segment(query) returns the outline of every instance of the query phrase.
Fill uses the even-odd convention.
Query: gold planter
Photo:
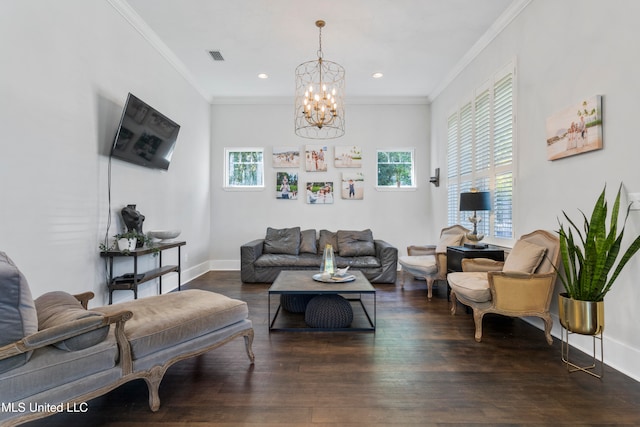
[[[593,302],[577,300],[569,298],[566,293],[561,293],[558,298],[559,308],[559,318],[563,327],[562,332],[562,361],[566,363],[569,372],[581,371],[598,378],[602,378],[604,371],[604,358],[602,333],[604,329],[604,301]],[[593,346],[592,363],[588,366],[581,366],[570,361],[569,354],[570,350],[569,337],[572,333],[587,335],[591,335],[593,339]],[[600,340],[600,359],[598,360],[596,345],[596,340]],[[600,366],[598,371],[597,367],[598,362]]]
[[[567,297],[567,293],[561,293],[558,298],[559,306],[559,318],[563,327],[569,331],[584,335],[595,335],[602,334],[604,327],[604,301],[596,301],[598,302],[575,300]]]

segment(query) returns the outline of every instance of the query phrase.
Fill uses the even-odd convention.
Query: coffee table
[[[269,331],[375,331],[376,325],[376,290],[360,271],[350,271],[349,273],[355,276],[355,280],[348,282],[327,283],[317,281],[312,278],[316,271],[301,271],[281,271],[272,285],[268,290]],[[282,310],[280,302],[272,318],[271,311],[272,306],[271,299],[272,295],[278,296],[284,294],[311,295],[334,294],[343,296],[358,310],[354,310],[354,322],[348,328],[324,328],[296,327],[289,325],[282,325],[276,326],[276,321]],[[363,301],[363,296],[367,296],[368,304],[373,311],[372,317]]]

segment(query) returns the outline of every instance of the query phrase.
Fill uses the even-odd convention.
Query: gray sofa
[[[152,411],[158,411],[160,404],[158,388],[166,370],[177,361],[201,354],[239,337],[244,337],[246,350],[252,364],[254,359],[251,347],[254,334],[246,303],[216,293],[199,290],[187,290],[145,298],[88,310],[87,306],[94,293],[71,295],[64,292],[49,292],[33,300],[26,279],[6,255],[0,251],[0,426],[11,426],[64,411],[78,412],[91,409],[88,401],[134,379],[144,379],[149,388],[149,404]]]
[[[335,232],[320,230],[318,234],[315,229],[303,230],[298,227],[276,229],[269,227],[264,238],[256,239],[241,246],[241,280],[246,283],[272,283],[281,270],[320,270],[323,251],[327,244],[331,244],[334,250],[336,265],[340,268],[349,267],[354,270],[361,270],[371,283],[396,283],[398,253],[396,248],[384,241],[374,239],[371,230],[354,231],[350,230],[339,230]]]

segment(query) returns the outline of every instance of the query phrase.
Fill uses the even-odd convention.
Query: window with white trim
[[[225,177],[224,185],[225,189],[264,189],[264,153],[262,148],[225,148]]]
[[[377,150],[377,177],[376,186],[379,188],[415,188],[414,149]]]
[[[467,219],[474,213],[459,211],[459,194],[475,188],[481,191],[490,191],[492,199],[491,211],[478,211],[477,216],[482,219],[478,226],[478,233],[497,238],[513,239],[513,178],[515,174],[513,156],[514,139],[515,107],[514,93],[515,67],[511,64],[494,76],[489,82],[477,89],[470,100],[463,102],[461,107],[447,118],[447,169],[448,195],[447,208],[448,225],[460,224],[468,228],[473,228],[473,224]]]

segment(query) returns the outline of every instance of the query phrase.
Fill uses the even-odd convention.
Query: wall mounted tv
[[[180,126],[129,92],[110,156],[129,162],[151,168],[166,170],[169,168]]]

